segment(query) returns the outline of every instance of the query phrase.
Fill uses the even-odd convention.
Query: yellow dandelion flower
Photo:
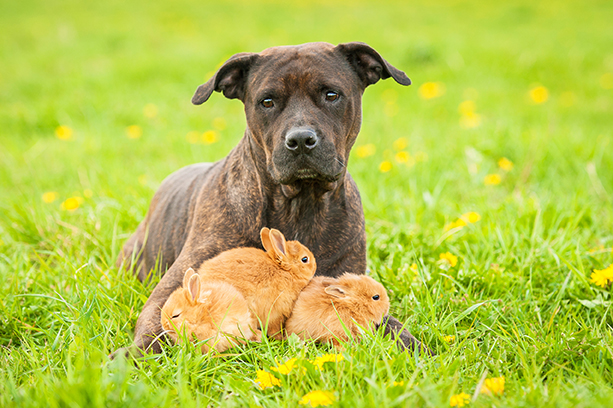
[[[202,141],[206,144],[211,144],[215,143],[218,139],[218,135],[217,131],[213,130],[208,130],[202,134]]]
[[[78,209],[83,200],[81,197],[71,197],[67,199],[60,205],[60,209],[67,211],[73,211],[77,209]]]
[[[418,267],[417,263],[412,263],[409,268],[412,271],[416,273],[418,272]]]
[[[466,129],[470,129],[478,127],[481,123],[482,120],[480,115],[474,112],[468,112],[470,113],[463,114],[461,115],[460,120],[459,122],[461,127]]]
[[[505,376],[500,376],[502,377],[489,378],[485,380],[479,393],[486,393],[490,395],[500,395],[504,392],[505,380]]]
[[[475,223],[481,220],[481,215],[476,212],[467,212],[460,217],[460,220],[469,223]]]
[[[506,158],[507,157],[502,157],[502,158],[498,160],[498,166],[503,170],[507,172],[511,171],[512,170],[514,166],[513,162]]]
[[[461,218],[457,220],[449,223],[445,225],[444,230],[444,231],[448,231],[452,229],[458,228],[462,228],[467,225],[466,221],[463,219]]]
[[[128,138],[133,139],[137,139],[141,137],[142,135],[142,128],[138,125],[131,125],[126,128],[126,134]]]
[[[372,144],[361,145],[363,146],[358,146],[356,149],[356,155],[360,158],[366,158],[366,157],[374,155],[376,151],[376,147],[375,145],[371,143]]]
[[[59,125],[55,130],[55,134],[58,139],[63,140],[67,140],[71,139],[73,134],[73,130],[69,127],[64,125]]]
[[[191,144],[195,144],[199,142],[199,138],[200,136],[199,132],[195,131],[191,131],[186,134],[186,140]]]
[[[85,189],[83,192],[84,197],[89,198],[91,198],[93,195],[93,191],[90,189]]]
[[[315,367],[315,368],[319,370],[323,370],[324,363],[331,362],[339,362],[343,360],[344,358],[342,354],[326,354],[315,358],[314,360],[310,361]]]
[[[602,270],[598,270],[594,269],[590,277],[590,282],[595,284],[603,288],[613,281],[613,263],[606,268]]]
[[[500,175],[498,174],[490,174],[484,177],[484,184],[487,185],[496,185],[500,184],[502,180]]]
[[[395,159],[398,163],[405,163],[410,164],[414,163],[414,160],[408,152],[404,151],[401,151],[397,153],[396,152]]]
[[[537,104],[541,104],[547,101],[549,97],[549,93],[548,89],[541,85],[532,88],[529,92],[529,96],[533,103]]]
[[[458,107],[458,111],[463,115],[467,115],[474,114],[476,109],[476,105],[474,101],[470,100],[466,100],[462,102],[461,102]]]
[[[595,284],[596,285],[604,288],[608,283],[609,282],[608,278],[604,275],[603,270],[594,270],[590,277],[590,282]]]
[[[49,191],[51,192],[45,192],[42,196],[42,198],[43,202],[47,203],[51,203],[58,199],[59,194],[58,193],[54,191]]]
[[[604,245],[601,244],[600,246],[592,248],[588,250],[588,253],[594,253],[602,251],[604,251]]]
[[[451,267],[455,267],[456,266],[458,261],[458,257],[448,252],[445,253],[441,253],[439,256],[440,260],[442,260],[448,262]]]
[[[403,381],[393,381],[392,386],[393,387],[400,387],[404,386],[405,382]]]
[[[408,142],[406,138],[402,137],[400,137],[393,142],[393,148],[398,151],[400,151],[404,150],[408,146]]]
[[[451,223],[447,223],[444,227],[444,231],[446,232],[449,231],[454,228],[455,228],[455,222],[449,222]]]
[[[443,339],[445,342],[450,343],[454,342],[456,337],[455,335],[446,335],[448,336],[444,336]]]
[[[158,114],[158,109],[156,105],[152,103],[147,103],[143,108],[143,115],[148,118],[151,119],[155,118]]]
[[[424,99],[430,99],[434,98],[439,97],[445,93],[444,83],[439,82],[426,82],[420,86],[418,91],[420,96]]]
[[[566,91],[561,94],[559,98],[560,104],[564,107],[570,107],[574,105],[576,100],[576,97],[574,93],[569,91]]]
[[[388,161],[382,161],[379,166],[379,170],[383,173],[389,172],[392,168],[392,163]]]
[[[301,405],[310,404],[312,407],[325,406],[331,405],[334,402],[335,398],[333,393],[329,391],[316,390],[310,392],[303,396],[299,403]]]
[[[602,88],[605,89],[610,90],[608,89],[613,89],[613,73],[604,73],[600,78],[600,83]]]
[[[226,120],[222,117],[216,117],[215,119],[214,117],[212,124],[214,128],[220,131],[223,131],[227,126]]]
[[[267,388],[271,388],[277,386],[281,384],[280,380],[271,374],[263,370],[257,370],[257,378],[254,382],[263,390]]]
[[[270,367],[272,371],[275,371],[285,375],[289,374],[295,366],[296,364],[297,358],[292,358],[288,360],[283,364],[278,364],[277,362],[277,367]]]
[[[444,231],[448,231],[452,229],[458,228],[462,228],[467,224],[462,220],[458,220],[447,224],[444,229],[446,230]]]
[[[470,402],[470,397],[468,394],[464,393],[460,393],[460,394],[453,395],[450,397],[450,401],[449,403],[451,407],[464,407],[464,406],[469,404]]]

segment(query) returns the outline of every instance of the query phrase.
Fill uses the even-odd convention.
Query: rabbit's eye
[[[375,295],[371,298],[374,300],[375,300],[375,301],[380,299],[380,297],[377,293],[377,295]]]
[[[172,319],[178,318],[180,315],[180,313],[174,315],[173,314]]]
[[[304,257],[300,260],[304,263],[307,263],[309,259],[308,258],[306,255],[305,257]]]

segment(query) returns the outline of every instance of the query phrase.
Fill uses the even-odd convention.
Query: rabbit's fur
[[[261,240],[265,251],[255,248],[237,248],[226,251],[211,259],[204,262],[197,271],[203,282],[212,281],[224,282],[232,285],[244,296],[250,309],[259,320],[261,328],[266,327],[267,335],[282,338],[281,328],[284,322],[290,315],[296,299],[301,291],[314,276],[316,269],[316,263],[313,255],[309,249],[297,241],[286,241],[282,233],[275,229],[262,228],[260,232]]]
[[[239,343],[243,343],[247,340],[259,341],[261,335],[257,329],[257,320],[251,312],[245,299],[241,293],[230,284],[222,282],[202,282],[199,276],[191,269],[185,273],[182,287],[172,293],[162,308],[161,319],[162,326],[165,331],[175,342],[180,341],[186,336],[190,341],[193,337],[202,342],[201,351],[206,354],[212,346],[220,353]]]
[[[389,299],[385,289],[380,283],[365,275],[358,275],[345,273],[337,279],[325,277],[315,277],[300,294],[296,301],[291,315],[284,325],[287,335],[294,333],[303,339],[315,339],[321,342],[327,342],[339,346],[339,339],[346,342],[349,338],[344,327],[346,327],[351,337],[356,339],[359,335],[358,325],[367,329],[372,325],[379,325],[389,309]],[[378,296],[378,300],[373,299]]]

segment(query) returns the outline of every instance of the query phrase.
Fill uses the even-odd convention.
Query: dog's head
[[[336,46],[326,43],[309,43],[296,46],[273,47],[260,53],[241,53],[233,56],[223,64],[212,78],[198,88],[191,102],[197,105],[204,103],[214,91],[221,92],[228,98],[237,98],[244,102],[249,136],[265,151],[267,168],[272,178],[281,185],[299,188],[301,182],[321,183],[329,189],[344,177],[348,156],[358,134],[361,123],[361,99],[364,89],[382,79],[392,78],[401,85],[410,85],[409,77],[382,58],[375,50],[363,43],[347,43]]]

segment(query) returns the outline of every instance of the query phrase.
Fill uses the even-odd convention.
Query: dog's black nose
[[[319,141],[319,139],[314,131],[310,129],[296,129],[289,131],[285,138],[285,144],[286,148],[293,152],[300,153],[307,153],[316,147]]]

